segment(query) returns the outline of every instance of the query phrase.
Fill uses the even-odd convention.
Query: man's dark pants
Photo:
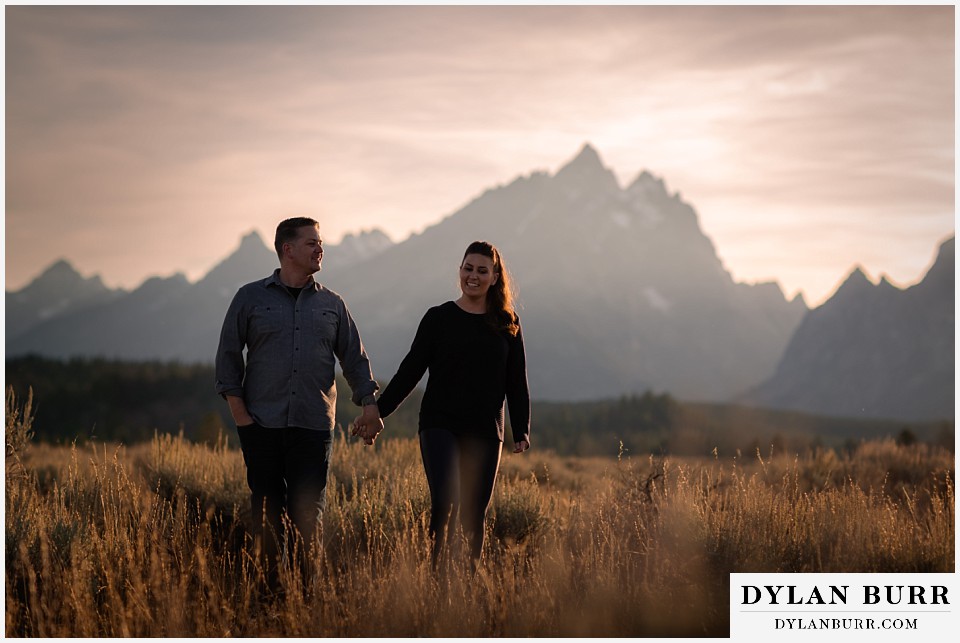
[[[253,534],[260,539],[267,562],[267,571],[269,584],[275,587],[277,580],[276,564],[279,558],[284,535],[283,516],[285,510],[302,539],[300,550],[303,554],[309,547],[316,533],[318,521],[325,506],[325,495],[332,440],[331,432],[292,427],[278,429],[262,427],[255,424],[237,427],[247,473],[247,480],[251,493]],[[288,546],[294,542],[294,534],[287,533]]]

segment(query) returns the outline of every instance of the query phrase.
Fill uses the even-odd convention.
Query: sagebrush
[[[223,440],[211,445],[196,445],[179,436],[157,435],[151,443],[132,446],[55,447],[29,441],[30,401],[21,409],[7,397],[6,536],[6,635],[43,637],[400,636],[713,636],[728,636],[728,573],[733,572],[951,572],[954,568],[954,477],[952,453],[923,445],[900,446],[891,441],[865,443],[852,454],[827,450],[725,459],[617,458],[563,458],[547,453],[505,454],[487,523],[488,537],[480,570],[435,574],[429,565],[427,530],[429,495],[415,440],[394,439],[368,447],[341,437],[335,443],[322,535],[324,547],[307,571],[283,569],[284,600],[266,600],[258,591],[262,577],[247,531],[249,514],[242,456]]]

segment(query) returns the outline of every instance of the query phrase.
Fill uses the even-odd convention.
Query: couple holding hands
[[[318,222],[307,217],[283,220],[276,229],[275,246],[281,265],[271,276],[243,286],[236,294],[225,316],[216,359],[217,392],[227,400],[239,434],[251,495],[254,531],[273,569],[281,548],[284,511],[299,533],[286,533],[287,538],[299,536],[307,546],[314,543],[323,509],[335,414],[334,370],[337,360],[362,412],[352,423],[352,433],[370,445],[384,428],[383,420],[395,410],[430,371],[420,410],[419,431],[420,450],[431,496],[430,533],[434,565],[455,536],[450,521],[458,515],[474,564],[479,562],[484,540],[484,514],[492,496],[504,438],[504,401],[509,409],[515,454],[529,449],[530,404],[522,331],[512,302],[510,279],[497,248],[481,240],[468,245],[459,268],[460,298],[430,308],[422,318],[409,351],[381,396],[355,324],[341,297],[314,281],[313,274],[320,270],[323,252]]]

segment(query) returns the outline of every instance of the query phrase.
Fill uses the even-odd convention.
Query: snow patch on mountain
[[[672,307],[672,303],[656,289],[652,287],[646,287],[643,291],[643,293],[651,307],[664,313],[668,313]]]
[[[626,229],[631,227],[632,219],[628,213],[618,210],[611,213],[611,220],[618,226],[622,228]]]

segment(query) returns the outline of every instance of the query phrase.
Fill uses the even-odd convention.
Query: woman
[[[381,418],[389,416],[413,390],[426,371],[430,371],[420,410],[419,437],[421,453],[431,495],[430,537],[434,541],[433,562],[436,566],[445,539],[452,542],[454,529],[447,529],[451,517],[458,515],[475,564],[480,560],[484,538],[484,516],[493,492],[504,436],[504,399],[509,407],[515,454],[529,449],[530,405],[523,340],[518,316],[513,309],[510,280],[497,248],[481,240],[468,245],[459,270],[460,298],[429,309],[422,319],[410,350],[378,401]],[[372,444],[379,427],[361,425],[358,417],[353,432]]]

